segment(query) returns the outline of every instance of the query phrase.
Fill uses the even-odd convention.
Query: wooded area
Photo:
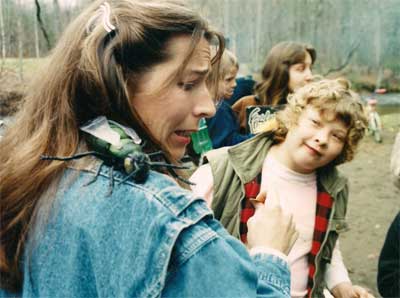
[[[238,56],[244,74],[257,73],[262,65],[266,54],[273,45],[282,40],[292,40],[310,43],[316,48],[318,57],[315,70],[322,75],[342,73],[348,75],[367,76],[373,85],[393,89],[400,81],[400,0],[230,0],[188,0],[205,15],[216,28],[224,33],[228,40],[228,45]],[[62,31],[75,15],[91,1],[87,0],[74,1],[68,0],[0,0],[0,12],[1,54],[3,59],[7,57],[45,57],[56,42]]]

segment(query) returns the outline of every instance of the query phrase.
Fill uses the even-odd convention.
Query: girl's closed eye
[[[344,142],[345,137],[342,135],[338,133],[334,133],[333,136],[335,139],[341,142]]]
[[[315,126],[320,126],[321,122],[318,120],[314,118],[310,118],[311,123]]]

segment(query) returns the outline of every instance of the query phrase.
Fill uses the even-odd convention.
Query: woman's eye
[[[178,86],[184,90],[185,91],[189,91],[193,89],[196,85],[196,83],[194,82],[185,83],[181,82],[182,83],[178,83]]]

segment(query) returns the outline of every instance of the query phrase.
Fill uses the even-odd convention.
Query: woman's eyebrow
[[[208,74],[210,69],[209,68],[209,67],[205,68],[191,69],[187,72],[190,76],[190,74],[194,74],[202,76],[204,76]]]

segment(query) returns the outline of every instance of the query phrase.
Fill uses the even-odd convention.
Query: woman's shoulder
[[[132,229],[143,227],[143,223],[151,218],[154,224],[162,220],[166,222],[181,221],[195,221],[200,213],[204,216],[210,213],[205,203],[200,202],[195,205],[194,202],[201,199],[197,198],[189,191],[182,188],[171,178],[163,174],[151,171],[146,181],[142,184],[136,183],[132,180],[123,181],[126,176],[118,171],[111,174],[111,169],[104,166],[93,183],[88,184],[94,177],[94,173],[79,172],[77,177],[71,184],[64,180],[57,196],[63,219],[84,230],[88,229],[91,232],[96,232],[100,226],[107,225],[111,228],[119,229],[127,223],[131,224]],[[191,205],[195,206],[189,212],[183,212]],[[77,173],[70,173],[70,175],[76,175]]]
[[[88,273],[101,279],[100,284],[110,279],[118,279],[125,288],[134,284],[143,286],[136,289],[142,294],[136,296],[145,296],[145,291],[161,282],[170,261],[171,252],[179,250],[179,261],[185,256],[192,256],[196,251],[218,235],[219,230],[211,225],[214,223],[211,210],[207,207],[205,201],[178,186],[173,180],[162,174],[151,171],[147,180],[142,184],[126,181],[122,182],[124,175],[114,172],[114,186],[111,193],[109,188],[110,176],[104,174],[110,169],[105,168],[105,172],[101,171],[95,182],[85,186],[88,180],[93,178],[93,174],[82,172],[68,174],[80,176],[69,183],[63,182],[64,186],[57,194],[56,204],[53,208],[54,212],[44,229],[36,230],[35,238],[40,240],[35,248],[35,254],[32,263],[38,273],[34,278],[49,280],[55,276],[62,281],[61,273],[67,277],[72,276],[84,265]],[[74,286],[77,281],[65,280]],[[148,259],[154,265],[149,267]],[[106,293],[111,288],[105,288]]]

